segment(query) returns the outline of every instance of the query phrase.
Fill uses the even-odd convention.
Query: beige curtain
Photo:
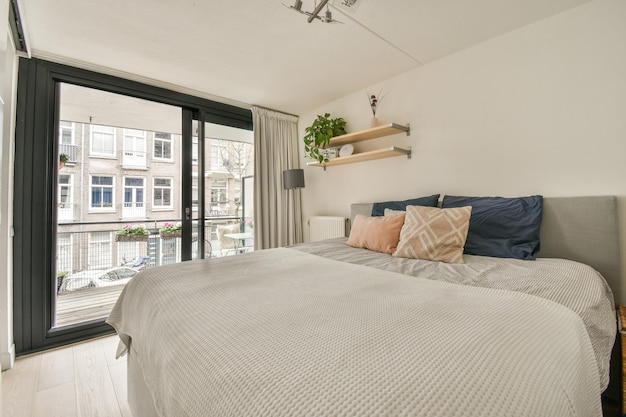
[[[262,108],[254,105],[251,110],[253,115],[255,153],[254,198],[254,233],[255,249],[265,249],[279,247],[303,242],[302,223],[302,214],[300,190],[284,190],[282,174],[284,170],[299,168],[299,156],[297,123],[298,117]]]

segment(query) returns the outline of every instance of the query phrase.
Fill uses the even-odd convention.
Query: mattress
[[[581,272],[585,285],[582,298],[598,298],[595,307],[581,308],[592,301],[574,301],[569,305],[559,302],[565,290],[546,289],[552,284],[534,283],[529,294],[521,290],[524,284],[506,290],[504,282],[522,274],[520,267],[485,266],[483,259],[468,259],[463,271],[431,271],[428,267],[405,266],[416,274],[386,270],[389,266],[366,264],[390,261],[370,260],[355,248],[340,255],[340,242],[266,250],[225,258],[189,262],[142,271],[129,282],[107,321],[116,329],[122,341],[122,352],[132,345],[133,359],[141,368],[157,412],[162,416],[414,415],[419,416],[461,415],[468,416],[601,416],[600,395],[606,380],[604,352],[616,333],[610,292],[599,274],[577,265],[566,264],[564,275]],[[539,283],[553,275],[541,262],[521,261],[540,266]]]

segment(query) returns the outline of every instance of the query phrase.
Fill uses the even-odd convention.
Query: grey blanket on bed
[[[513,291],[435,281],[319,257],[293,249],[273,249],[225,258],[190,262],[142,271],[129,282],[108,319],[141,366],[160,416],[371,416],[375,415],[436,416],[601,416],[600,395],[602,384],[594,350],[583,320],[572,309],[544,298]]]
[[[609,379],[609,364],[616,333],[615,304],[610,287],[603,277],[591,267],[577,262],[562,259],[540,258],[533,261],[464,255],[465,264],[452,264],[394,257],[387,254],[346,246],[344,237],[310,244],[303,244],[292,247],[298,250],[335,260],[357,264],[400,273],[417,277],[466,285],[501,289],[535,295],[558,303],[570,309],[580,316],[586,326],[595,352],[602,383],[603,390],[607,387]]]

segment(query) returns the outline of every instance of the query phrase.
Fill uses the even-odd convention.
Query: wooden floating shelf
[[[411,149],[405,149],[393,146],[391,147],[384,148],[366,152],[358,153],[342,157],[338,157],[331,159],[327,162],[311,162],[307,163],[308,166],[321,167],[325,168],[331,166],[353,163],[373,160],[391,157],[402,156],[406,155],[410,160],[411,156]]]
[[[346,144],[359,142],[391,135],[406,132],[406,136],[410,136],[410,126],[406,126],[395,123],[389,123],[364,130],[350,133],[332,138],[329,143],[328,147],[338,147]]]

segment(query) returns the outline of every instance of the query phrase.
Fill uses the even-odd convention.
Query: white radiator
[[[310,234],[309,232],[311,242],[327,239],[342,237],[346,237],[346,226],[347,218],[343,217],[323,216],[314,216],[309,219]]]

